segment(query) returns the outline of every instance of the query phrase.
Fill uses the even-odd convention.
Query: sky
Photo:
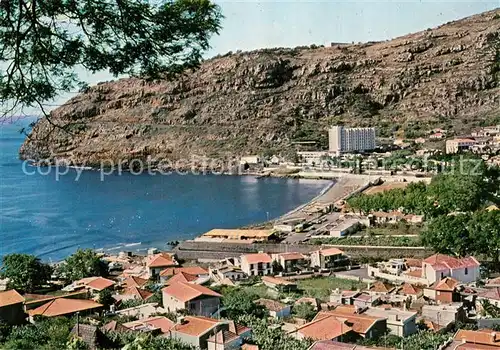
[[[447,0],[429,0],[425,1],[411,0],[396,1],[390,0],[325,0],[321,1],[293,0],[284,1],[278,0],[257,1],[252,0],[229,1],[225,0],[214,0],[220,5],[224,18],[220,35],[212,38],[211,43],[212,48],[205,54],[207,58],[230,51],[242,50],[244,51],[267,47],[292,47],[304,45],[328,45],[332,42],[360,42],[384,40],[433,27],[461,18],[500,7],[500,0],[451,1]],[[107,72],[100,72],[93,74],[83,71],[79,71],[80,76],[91,85],[113,79]],[[70,95],[59,98],[55,105],[64,102]]]

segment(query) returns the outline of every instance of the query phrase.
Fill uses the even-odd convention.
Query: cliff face
[[[425,130],[433,126],[451,126],[459,131],[472,126],[476,122],[500,115],[500,10],[493,11],[446,24],[437,28],[383,42],[359,44],[334,44],[330,47],[258,50],[253,52],[230,54],[205,61],[200,69],[177,80],[148,82],[137,79],[123,79],[94,86],[52,112],[52,123],[65,126],[69,132],[56,128],[46,120],[41,120],[20,150],[21,157],[27,159],[67,159],[76,164],[96,165],[103,159],[130,159],[137,158],[176,159],[193,155],[227,157],[264,151],[279,152],[289,149],[292,141],[314,139],[326,146],[328,124],[341,122],[353,126],[376,126],[383,130]]]

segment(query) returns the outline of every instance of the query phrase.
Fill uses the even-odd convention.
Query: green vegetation
[[[445,172],[441,173],[434,177],[429,185],[422,183],[411,183],[404,189],[395,189],[373,195],[360,194],[352,197],[348,201],[349,206],[366,214],[375,211],[386,211],[401,210],[406,213],[419,214],[428,217],[435,217],[458,211],[476,211],[489,202],[499,203],[500,199],[495,195],[500,185],[499,178],[499,168],[488,168],[482,159],[472,156],[466,157],[462,156],[453,158],[444,165]]]
[[[436,251],[440,253],[462,256],[471,255],[481,255],[490,258],[493,262],[493,266],[500,267],[499,259],[500,249],[500,211],[495,210],[491,211],[480,211],[472,213],[467,213],[438,217],[431,220],[422,235],[422,240],[425,245],[431,247]]]
[[[312,342],[308,340],[298,340],[287,335],[284,331],[277,327],[270,326],[267,319],[258,318],[250,315],[247,315],[240,318],[241,323],[252,328],[252,336],[249,342],[253,344],[258,345],[260,350],[305,350],[309,348]]]
[[[64,262],[59,267],[57,270],[58,275],[63,279],[69,282],[79,280],[83,278],[95,276],[107,276],[108,272],[107,264],[103,261],[100,258],[92,249],[78,249],[75,253],[66,258]]]
[[[264,296],[261,294],[252,293],[249,289],[241,289],[229,287],[224,288],[222,301],[225,316],[229,319],[238,320],[245,315],[249,315],[261,318],[266,315],[266,311],[264,307],[255,304],[254,301]]]
[[[126,0],[106,2],[92,0],[83,2],[73,1],[59,1],[55,3],[44,1],[26,0],[21,2],[3,1],[0,10],[1,25],[0,38],[2,49],[0,53],[0,63],[5,69],[0,75],[0,119],[9,113],[15,113],[16,107],[34,107],[43,109],[44,102],[53,100],[62,92],[75,91],[79,86],[82,92],[86,87],[75,72],[75,67],[79,65],[92,72],[107,70],[115,76],[126,74],[152,79],[179,74],[186,69],[196,68],[202,59],[202,53],[209,48],[209,38],[219,32],[222,16],[218,6],[207,0],[184,0],[147,2]]]
[[[320,245],[322,244],[337,245],[370,246],[384,246],[407,247],[418,247],[424,245],[421,241],[420,237],[403,237],[383,236],[367,235],[360,237],[350,237],[340,238],[336,237],[328,238],[319,238],[311,240],[311,244],[315,244]]]
[[[316,307],[314,306],[310,303],[301,303],[297,305],[294,305],[293,310],[293,315],[296,317],[307,320],[307,321],[311,321],[315,316],[317,314]]]
[[[337,288],[344,290],[352,290],[366,288],[366,285],[363,283],[337,278],[331,277],[318,277],[314,278],[299,280],[297,281],[298,287],[303,293],[304,296],[313,297],[317,298],[323,301],[328,301],[331,291]]]
[[[109,306],[114,304],[115,303],[115,299],[113,297],[112,293],[110,289],[104,289],[99,293],[98,302],[103,305],[106,307],[104,308],[109,308]]]
[[[408,337],[402,339],[401,348],[407,350],[434,350],[436,349],[450,338],[450,334],[436,333],[429,331],[421,331]]]
[[[0,344],[0,348],[5,350],[24,349],[38,349],[42,350],[65,349],[70,337],[70,332],[74,324],[74,320],[61,317],[62,318],[53,318],[47,319],[41,318],[37,320],[36,324],[31,324],[20,326],[14,326],[9,334],[6,338],[3,344]]]
[[[0,272],[0,278],[4,279],[9,278],[9,283],[8,287],[16,289],[22,292],[33,292],[46,283],[50,278],[52,273],[52,269],[49,265],[42,263],[36,256],[25,254],[11,254],[3,256],[2,265]]]

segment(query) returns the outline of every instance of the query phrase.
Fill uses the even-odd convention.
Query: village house
[[[488,280],[485,286],[485,287],[490,288],[495,288],[500,287],[500,277],[496,277],[498,278],[490,279]]]
[[[219,309],[221,295],[210,289],[203,286],[184,282],[179,282],[170,285],[162,289],[163,307],[170,312],[176,312],[179,310],[187,310],[189,313],[195,315],[210,316]]]
[[[326,340],[322,341],[317,341],[307,350],[376,350],[381,348],[364,347],[366,346],[364,346],[350,343],[344,343],[336,341],[329,340]]]
[[[298,271],[307,269],[309,265],[308,261],[305,255],[295,252],[286,253],[274,254],[272,256],[273,260],[279,264],[285,273]]]
[[[247,278],[247,276],[239,267],[233,266],[226,266],[220,267],[210,268],[210,278],[216,281],[221,281],[227,279],[234,281],[239,281]]]
[[[241,349],[242,342],[251,336],[251,329],[247,327],[241,325],[235,324],[232,320],[228,324],[228,329],[222,329],[217,332],[217,334],[213,335],[207,340],[207,344],[208,350],[237,350]]]
[[[423,305],[421,312],[424,319],[434,322],[442,327],[446,327],[450,324],[459,321],[466,321],[466,314],[464,309],[462,303],[451,303],[453,304],[429,305]]]
[[[329,340],[352,341],[361,338],[369,339],[378,337],[386,332],[387,326],[385,318],[381,318],[333,310],[331,311],[322,311],[318,313],[312,321],[292,332],[289,334],[299,339]]]
[[[435,254],[423,260],[422,271],[422,277],[427,279],[430,284],[442,279],[448,276],[453,278],[460,282],[465,283],[475,282],[476,280],[480,278],[480,264],[474,257],[458,258],[453,257],[441,254]]]
[[[281,278],[268,276],[264,276],[263,278],[262,276],[262,281],[267,287],[276,291],[287,292],[292,291],[297,289],[297,285],[294,283],[290,281]]]
[[[117,300],[124,301],[133,299],[135,300],[146,301],[154,295],[153,293],[147,290],[136,287],[138,286],[133,286],[128,288],[127,288],[120,294],[115,295],[114,298]]]
[[[500,308],[500,287],[496,287],[496,288],[489,289],[483,292],[478,294],[477,299],[477,300],[480,304],[482,300],[486,300],[492,305],[498,308]]]
[[[264,306],[268,311],[270,316],[274,318],[282,318],[290,316],[291,312],[291,306],[282,303],[274,300],[261,298],[255,301],[256,304]]]
[[[472,147],[478,143],[473,139],[465,138],[458,138],[460,139],[456,139],[448,140],[446,142],[446,154],[453,154],[468,150]]]
[[[183,317],[180,317],[177,323],[170,329],[169,333],[171,338],[176,339],[185,344],[190,345],[198,349],[208,349],[208,340],[213,334],[222,329],[226,329],[229,327],[222,322],[216,319],[206,317],[194,316],[187,316]]]
[[[142,288],[148,284],[149,280],[135,276],[130,276],[125,278],[124,283],[127,288],[135,287]]]
[[[25,298],[20,295],[16,290],[13,289],[9,290],[0,292],[0,320],[8,324],[13,325],[23,323],[25,316],[23,305]]]
[[[184,272],[180,272],[170,278],[163,284],[168,285],[174,284],[179,282],[183,282],[195,284],[204,284],[202,283],[208,281],[208,279],[200,280],[196,275],[192,275]]]
[[[359,291],[343,290],[342,292],[340,289],[336,289],[331,292],[329,299],[331,303],[347,305],[354,305],[354,300],[357,296],[361,295],[361,292]]]
[[[457,286],[460,285],[458,281],[450,277],[446,277],[439,281],[434,282],[431,286],[424,288],[424,296],[425,296],[439,303],[444,303],[446,304],[460,301],[460,295],[457,290]]]
[[[210,276],[209,271],[201,267],[197,266],[190,267],[178,267],[168,268],[160,272],[159,278],[161,283],[165,284],[169,284],[177,281],[181,281],[193,283],[198,284],[205,284],[210,280]]]
[[[66,287],[62,290],[70,291],[74,291],[80,289],[85,289],[91,293],[91,294],[96,295],[105,289],[113,289],[116,283],[115,281],[102,277],[88,277],[77,281]]]
[[[500,349],[500,333],[490,330],[486,329],[476,330],[477,331],[461,329],[455,334],[454,339],[456,343],[453,348],[448,347],[446,350],[496,350]]]
[[[169,267],[174,267],[178,265],[178,264],[173,255],[162,252],[157,254],[148,255],[146,258],[146,265],[148,273],[151,278],[157,278],[161,272]]]
[[[379,281],[378,281],[374,283],[367,289],[370,294],[374,294],[378,295],[383,294],[383,295],[388,294],[394,291],[396,289],[393,285]]]
[[[148,303],[142,304],[125,309],[116,310],[116,314],[122,316],[126,316],[133,317],[138,319],[142,319],[151,317],[159,312],[165,312],[165,310],[159,307],[158,308],[158,303],[152,303]]]
[[[408,283],[404,283],[398,290],[397,293],[405,296],[411,298],[412,302],[417,300],[421,297],[423,296],[423,287],[421,286]]]
[[[417,327],[416,322],[417,312],[407,311],[402,310],[397,308],[387,307],[369,307],[360,314],[370,316],[378,318],[386,318],[387,328],[390,330],[391,334],[402,337],[405,337],[417,332]]]
[[[255,254],[250,254],[241,256],[241,269],[246,275],[251,276],[262,276],[269,275],[273,274],[272,260],[271,256],[265,253],[259,253]]]
[[[322,270],[331,269],[340,266],[344,266],[349,264],[349,259],[344,253],[344,252],[336,248],[329,248],[327,249],[323,249],[316,251],[312,252],[310,256],[311,258],[311,266],[318,268]]]
[[[161,334],[165,335],[169,335],[170,330],[174,327],[175,323],[166,317],[162,316],[155,316],[147,318],[129,322],[121,324],[128,330],[131,331],[146,333],[151,333],[155,335],[159,335]]]
[[[38,315],[48,317],[71,316],[78,312],[80,314],[86,314],[95,312],[100,311],[103,307],[103,305],[91,300],[77,299],[57,298],[59,299],[54,299],[34,309],[28,311],[30,322],[34,322],[34,316]]]

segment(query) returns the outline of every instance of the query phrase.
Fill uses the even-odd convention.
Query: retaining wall
[[[173,251],[180,259],[189,260],[205,259],[212,260],[219,260],[228,257],[237,257],[244,254],[256,253],[260,251],[271,253],[300,252],[304,254],[327,247],[335,247],[341,249],[348,255],[354,258],[366,257],[383,259],[411,257],[418,258],[424,258],[433,254],[431,250],[421,247],[397,247],[363,246],[327,245],[290,244],[258,243],[248,244],[183,241]]]

